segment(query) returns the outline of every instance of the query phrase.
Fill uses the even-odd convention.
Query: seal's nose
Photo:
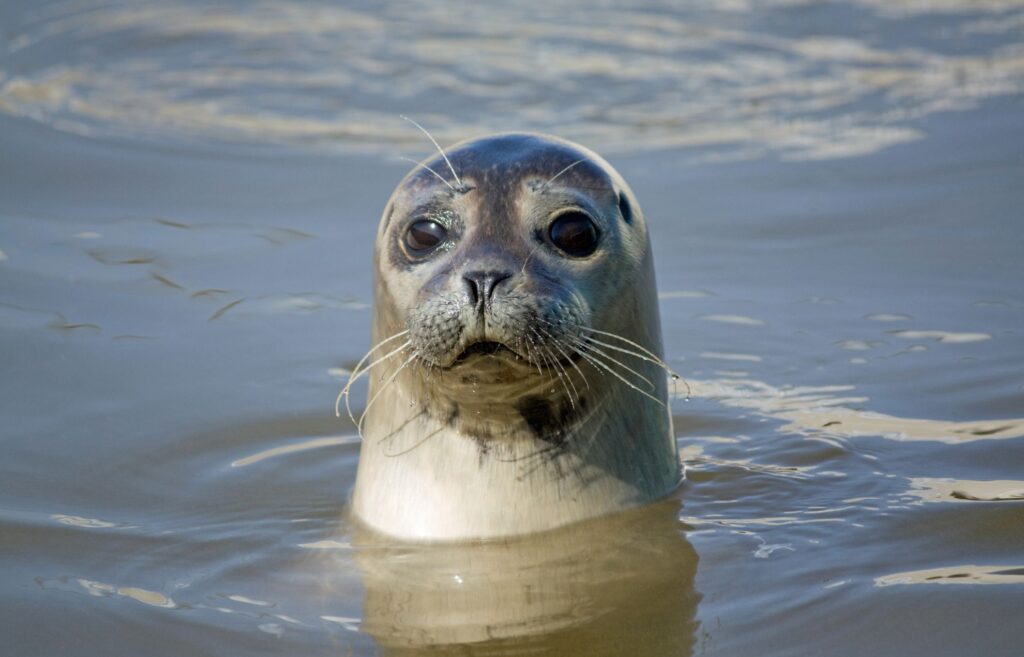
[[[476,270],[463,273],[463,278],[470,304],[480,309],[486,304],[490,303],[496,288],[504,281],[512,277],[512,273],[507,271],[485,270]]]

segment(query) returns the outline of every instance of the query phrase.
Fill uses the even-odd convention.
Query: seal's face
[[[645,228],[627,187],[610,166],[593,153],[567,142],[538,135],[494,136],[456,146],[447,153],[459,178],[441,178],[448,170],[440,156],[411,172],[394,193],[382,220],[377,246],[378,304],[387,304],[378,340],[406,328],[420,366],[431,369],[434,388],[467,381],[469,371],[478,395],[487,395],[486,384],[519,382],[527,390],[530,372],[573,367],[580,357],[581,331],[607,323],[609,311],[621,307],[640,270],[646,250]],[[508,385],[502,385],[500,395],[508,395]]]

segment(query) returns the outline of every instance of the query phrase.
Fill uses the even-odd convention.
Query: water
[[[719,2],[695,7],[476,3],[472,8],[423,3],[361,3],[9,2],[0,7],[0,607],[4,655],[383,654],[1019,655],[1024,641],[1024,365],[1021,202],[1024,167],[1024,4],[1017,2]],[[582,141],[608,156],[637,191],[654,235],[667,356],[693,389],[677,388],[676,427],[689,479],[674,498],[647,510],[541,537],[488,545],[429,548],[394,544],[363,534],[345,515],[359,448],[351,426],[331,414],[334,395],[369,341],[371,244],[383,202],[414,158],[431,150],[402,113],[427,124],[443,143],[494,130],[539,129]]]

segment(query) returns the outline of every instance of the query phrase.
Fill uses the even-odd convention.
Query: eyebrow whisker
[[[463,188],[464,185],[455,170],[450,160],[433,136],[422,126],[414,120],[403,115],[400,117],[409,122],[415,126],[427,136],[439,152],[451,171],[459,188]]]
[[[400,156],[399,159],[415,164],[417,166],[427,170],[435,176],[455,192],[459,190],[432,168],[425,164],[404,156]]]
[[[586,158],[575,161],[572,163],[565,167],[549,179],[541,186],[541,190],[547,189],[545,188],[562,175],[583,162],[586,161]]]

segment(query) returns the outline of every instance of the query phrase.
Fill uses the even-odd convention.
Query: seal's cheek
[[[419,279],[404,272],[392,269],[388,269],[378,273],[380,286],[386,293],[386,298],[395,314],[401,317],[403,324],[408,309],[415,306],[420,289]],[[381,300],[378,295],[378,304]]]
[[[387,262],[382,263],[378,268],[377,276],[394,300],[397,307],[407,309],[422,303],[432,297],[450,292],[458,288],[452,284],[452,266],[448,259],[437,259],[436,261],[411,264],[403,261],[401,266],[392,266]]]
[[[628,265],[622,258],[603,258],[584,267],[578,267],[571,276],[562,278],[567,289],[566,295],[571,296],[577,305],[583,309],[623,307],[634,293],[635,286],[642,280],[636,268]]]

